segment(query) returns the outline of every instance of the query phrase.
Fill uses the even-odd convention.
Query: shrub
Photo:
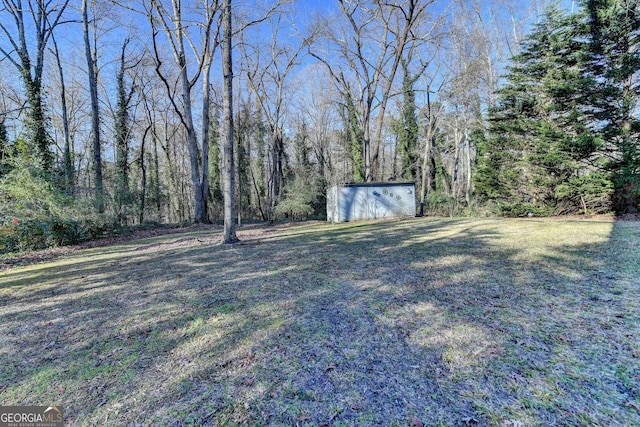
[[[317,187],[301,176],[296,176],[291,183],[286,186],[285,191],[285,198],[277,204],[274,214],[278,217],[288,217],[293,220],[300,219],[304,219],[314,214],[314,205],[318,199],[319,191]]]
[[[52,222],[50,230],[50,242],[58,246],[73,244],[82,241],[85,235],[82,223],[80,221],[68,219],[59,219]]]
[[[424,208],[426,214],[434,216],[447,216],[452,217],[457,215],[458,211],[458,202],[455,197],[442,192],[434,192],[426,195],[425,198],[425,204]]]
[[[0,180],[0,247],[0,253],[35,250],[55,246],[75,243],[93,237],[95,228],[106,222],[93,214],[90,206],[77,201],[61,192],[48,181],[42,171],[36,167],[16,162],[10,172]]]

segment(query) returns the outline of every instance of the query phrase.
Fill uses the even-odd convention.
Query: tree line
[[[495,213],[505,215],[634,212],[640,199],[637,132],[638,6],[629,0],[583,0],[570,12],[546,2],[408,0],[404,1],[336,0],[321,10],[305,10],[304,3],[287,1],[247,2],[224,0],[141,0],[133,2],[110,0],[2,0],[0,11],[0,92],[0,203],[6,250],[34,240],[40,245],[73,241],[129,225],[224,221],[226,240],[235,240],[235,225],[243,221],[323,217],[325,188],[339,183],[396,180],[416,182],[418,198],[428,213],[450,215]]]

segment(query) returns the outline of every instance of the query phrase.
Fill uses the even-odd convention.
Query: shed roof
[[[346,183],[336,185],[339,187],[373,187],[396,186],[413,186],[416,184],[413,182],[401,182],[377,182],[355,183]]]

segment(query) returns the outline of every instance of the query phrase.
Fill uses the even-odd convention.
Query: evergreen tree
[[[610,208],[600,195],[609,193],[610,189],[597,166],[597,153],[602,147],[601,140],[586,123],[584,110],[585,94],[590,93],[594,83],[593,78],[584,75],[584,40],[580,33],[579,15],[566,16],[556,5],[546,11],[544,18],[522,44],[522,52],[513,58],[505,86],[499,92],[498,106],[490,114],[489,136],[478,143],[479,158],[475,184],[478,193],[486,198],[500,202],[501,214],[522,215],[528,212],[540,214],[567,213],[590,210],[601,211]],[[594,194],[598,194],[598,198],[589,198]]]
[[[307,125],[303,122],[293,138],[295,161],[292,167],[292,173],[288,175],[284,193],[284,197],[278,204],[275,210],[276,216],[280,216],[287,217],[293,220],[300,219],[319,214],[317,209],[320,205],[319,200],[322,194],[320,182],[313,164],[309,156],[308,135]]]
[[[296,169],[296,174],[302,174],[306,175],[311,172],[311,163],[309,157],[308,134],[307,125],[303,122],[300,129],[296,134],[294,138],[295,162],[297,170]]]
[[[589,41],[587,52],[588,56],[585,73],[591,77],[595,83],[591,91],[587,110],[593,126],[597,128],[604,140],[611,144],[608,155],[613,159],[609,166],[612,172],[615,186],[615,209],[620,212],[636,211],[640,203],[640,124],[636,112],[640,87],[636,76],[640,68],[640,17],[639,2],[635,0],[586,0],[583,4],[586,19],[585,34]]]

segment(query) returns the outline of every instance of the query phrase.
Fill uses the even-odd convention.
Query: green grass
[[[640,223],[633,222],[513,219],[419,219],[332,225],[316,223],[239,231],[243,244],[223,247],[217,231],[198,230],[76,252],[51,262],[0,271],[0,405],[63,405],[67,425],[363,426],[384,425],[409,426],[417,417],[426,425],[455,426],[640,425]]]

